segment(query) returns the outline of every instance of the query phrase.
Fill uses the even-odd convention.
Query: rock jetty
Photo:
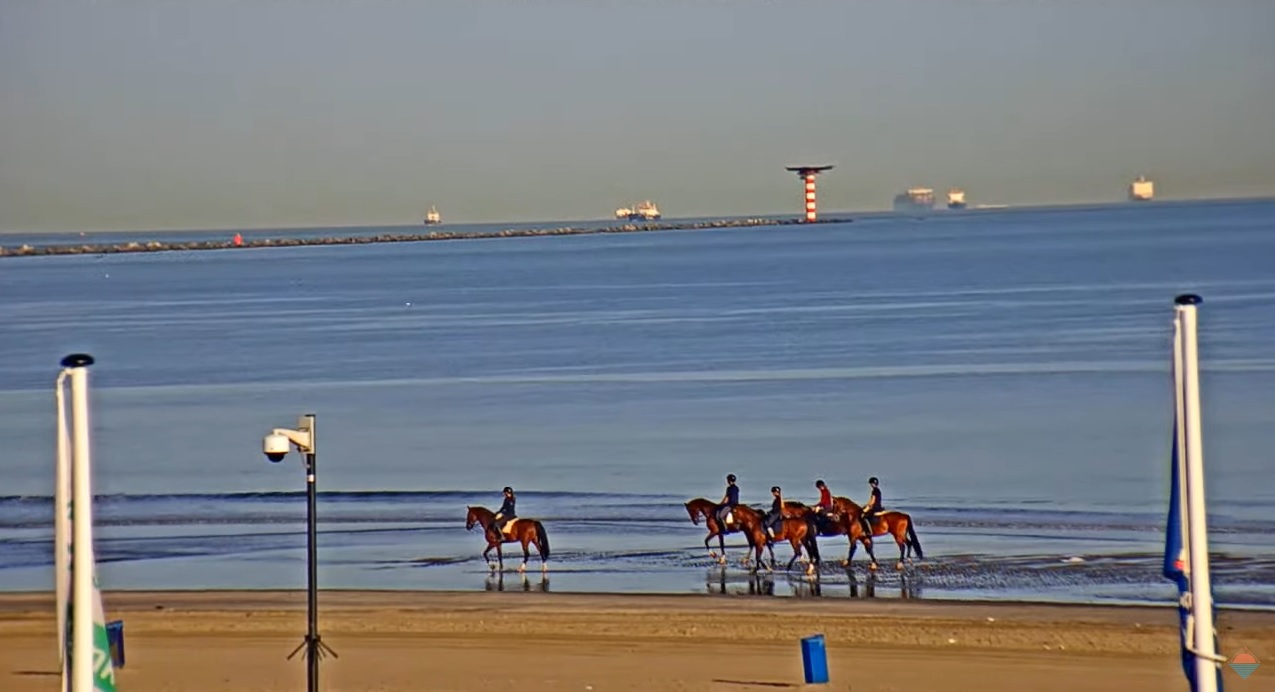
[[[433,231],[414,234],[389,234],[296,238],[243,238],[242,243],[235,243],[233,239],[183,242],[131,242],[111,244],[99,244],[23,245],[15,247],[0,246],[0,257],[63,255],[89,255],[146,252],[213,250],[238,250],[252,248],[389,243],[576,235],[611,233],[630,233],[806,224],[810,223],[846,223],[849,219],[822,219],[812,222],[795,219],[774,219],[748,218],[671,224],[642,223],[593,228],[569,227],[530,229],[507,229],[498,231],[472,232]]]

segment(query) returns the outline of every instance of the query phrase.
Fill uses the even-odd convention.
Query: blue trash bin
[[[110,651],[113,669],[118,669],[123,667],[125,662],[125,654],[123,630],[123,620],[115,620],[107,623],[106,628],[108,643]]]
[[[821,684],[829,682],[825,642],[824,636],[821,634],[801,639],[801,647],[805,680],[806,684]]]

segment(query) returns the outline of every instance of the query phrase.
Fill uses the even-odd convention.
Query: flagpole
[[[1198,295],[1182,295],[1175,300],[1182,329],[1182,409],[1184,414],[1186,485],[1184,489],[1187,502],[1189,535],[1189,558],[1191,573],[1191,607],[1194,623],[1193,638],[1195,662],[1195,676],[1198,692],[1217,692],[1217,680],[1214,618],[1210,577],[1206,504],[1205,499],[1199,382],[1196,305],[1203,301]]]
[[[92,550],[92,524],[91,507],[92,499],[87,386],[87,367],[93,363],[92,357],[84,354],[74,354],[63,359],[62,365],[70,369],[72,409],[72,442],[73,544],[72,635],[72,680],[74,692],[92,692],[94,688],[94,659],[93,584],[94,568]]]
[[[64,392],[66,379],[69,371],[64,369],[58,375],[55,393],[56,409],[56,430],[55,513],[55,585],[58,631],[58,658],[61,668],[62,692],[68,692],[70,680],[69,676],[67,612],[70,584],[70,525],[69,506],[71,490],[70,475],[71,467]]]

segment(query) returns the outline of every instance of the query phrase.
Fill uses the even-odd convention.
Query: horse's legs
[[[786,570],[791,570],[793,565],[802,555],[801,547],[795,535],[789,538],[789,543],[793,550],[793,555],[786,567]]]
[[[497,543],[495,546],[497,553],[499,565],[500,570],[503,572],[503,551],[501,543]]]
[[[525,534],[521,539],[521,541],[523,552],[523,560],[518,571],[521,573],[525,572],[526,568],[526,564],[529,559],[528,538]]]
[[[895,528],[892,532],[900,551],[899,561],[896,566],[897,570],[904,570],[905,551],[910,548],[906,538],[906,531],[900,521],[900,526]]]

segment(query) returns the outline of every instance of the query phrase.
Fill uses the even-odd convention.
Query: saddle
[[[505,520],[499,528],[502,537],[511,539],[514,538],[512,531],[515,525],[519,521],[518,517],[513,519]]]

